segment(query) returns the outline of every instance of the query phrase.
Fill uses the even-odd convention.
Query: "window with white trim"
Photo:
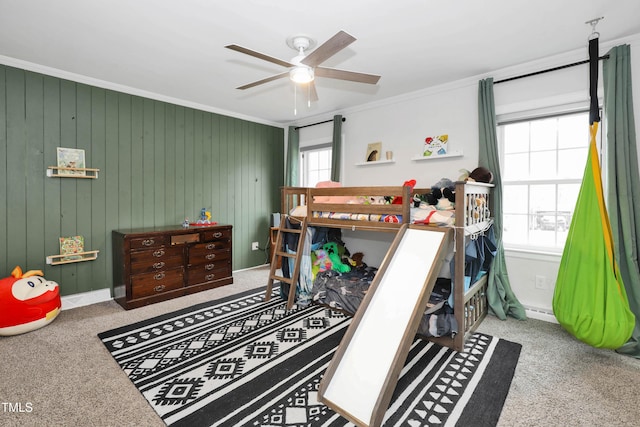
[[[519,120],[498,122],[498,133],[503,191],[503,240],[505,248],[561,253],[565,244],[585,169],[589,142],[589,111],[580,111]]]
[[[331,170],[332,152],[331,143],[300,148],[300,185],[304,187],[315,187],[318,182],[326,181],[330,180],[331,174]]]

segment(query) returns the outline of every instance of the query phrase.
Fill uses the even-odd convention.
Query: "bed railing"
[[[304,210],[303,215],[307,216],[309,225],[320,225],[330,227],[382,231],[397,231],[403,224],[411,221],[410,210],[413,194],[428,194],[432,189],[417,188],[411,192],[409,187],[381,187],[364,187],[311,188],[297,187],[282,187],[282,213],[291,214],[296,208]],[[471,285],[465,293],[464,285],[465,265],[465,242],[483,233],[492,225],[492,208],[491,191],[494,186],[490,184],[471,182],[456,182],[455,223],[451,226],[455,228],[454,259],[455,265],[454,310],[460,331],[456,336],[429,338],[435,342],[461,351],[468,336],[472,334],[487,314],[488,309],[487,296],[487,275]],[[323,218],[320,212],[340,212],[348,214],[361,214],[362,220],[347,220],[336,218]],[[382,196],[402,196],[403,204],[371,204],[371,200]],[[387,223],[365,219],[367,215],[392,215],[399,216],[398,223]]]

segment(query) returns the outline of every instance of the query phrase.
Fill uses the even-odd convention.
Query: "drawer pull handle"
[[[154,269],[159,269],[165,266],[165,263],[163,262],[157,262],[159,263],[154,263],[153,266]]]
[[[224,234],[221,232],[217,232],[213,234],[214,238],[219,238]]]
[[[215,258],[216,256],[216,254],[208,254],[204,257],[208,260],[211,260]]]
[[[215,249],[216,247],[215,243],[210,243],[206,245],[206,249]]]
[[[159,285],[155,287],[154,286],[154,291],[157,292],[161,292],[165,289],[165,285]]]
[[[205,270],[211,271],[210,270],[214,269],[215,265],[216,264],[208,264],[205,266]]]
[[[142,245],[145,246],[150,246],[154,244],[155,243],[154,239],[146,239],[142,241]]]
[[[209,274],[205,276],[206,281],[211,281],[213,278],[214,280],[215,274]]]
[[[165,253],[165,251],[163,250],[157,250],[153,252],[153,256],[156,257],[162,257]]]
[[[165,273],[163,272],[161,272],[154,275],[154,279],[157,280],[161,280],[165,278]]]

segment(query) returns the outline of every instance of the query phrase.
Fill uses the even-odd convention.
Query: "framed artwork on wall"
[[[367,145],[366,159],[364,159],[368,162],[375,161],[379,161],[381,158],[382,147],[382,143],[380,142],[374,142],[376,143],[371,143]]]

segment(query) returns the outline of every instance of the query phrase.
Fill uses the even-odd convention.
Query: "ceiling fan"
[[[289,68],[290,70],[238,87],[237,89],[244,90],[282,78],[288,77],[295,83],[308,84],[310,101],[316,101],[318,97],[314,81],[316,76],[370,84],[376,84],[381,76],[319,66],[325,61],[356,40],[353,36],[341,30],[319,47],[307,54],[308,50],[313,49],[316,41],[305,35],[298,35],[287,38],[287,45],[299,53],[288,62],[235,44],[224,46],[227,48],[239,52]]]

